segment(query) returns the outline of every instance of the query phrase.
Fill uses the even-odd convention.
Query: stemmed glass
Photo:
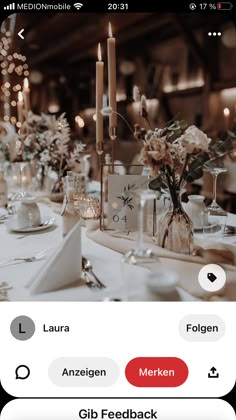
[[[222,167],[213,167],[204,169],[211,174],[213,178],[213,199],[210,205],[206,208],[202,214],[203,226],[203,232],[208,236],[212,236],[219,239],[223,237],[224,235],[228,214],[225,210],[221,208],[217,202],[217,185],[218,175],[222,173],[227,172],[227,169]]]
[[[13,179],[19,186],[19,191],[18,191],[12,195],[11,200],[12,201],[19,201],[23,198],[29,196],[29,194],[25,189],[28,180],[27,177],[27,172],[28,162],[15,162],[14,165],[13,175]]]
[[[153,253],[151,248],[147,247],[144,243],[143,237],[144,225],[144,210],[146,203],[150,200],[154,200],[157,198],[157,194],[155,191],[148,190],[139,192],[138,228],[137,237],[136,247],[132,249],[127,252],[122,258],[122,277],[123,277],[125,293],[128,300],[137,300],[135,295],[138,288],[140,293],[140,286],[144,285],[144,281],[147,277],[153,264],[159,264],[159,258]]]

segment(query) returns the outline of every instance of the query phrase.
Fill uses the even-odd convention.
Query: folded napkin
[[[227,282],[224,288],[214,294],[229,300],[236,300],[236,269],[235,265],[236,259],[236,247],[230,244],[220,243],[203,239],[196,239],[194,245],[194,252],[190,255],[175,253],[157,246],[151,237],[144,235],[145,245],[151,248],[154,254],[158,256],[163,269],[176,271],[179,276],[179,286],[195,297],[208,300],[212,298],[212,294],[202,289],[198,281],[198,274],[202,266],[206,264],[217,264],[222,266],[226,272]],[[136,246],[136,232],[126,234],[119,231],[100,231],[98,221],[87,221],[87,236],[92,240],[119,253],[124,254]]]
[[[81,269],[81,229],[80,222],[78,222],[66,237],[48,260],[44,267],[38,274],[33,282],[29,286],[32,294],[47,292],[57,290],[74,283],[80,279]]]

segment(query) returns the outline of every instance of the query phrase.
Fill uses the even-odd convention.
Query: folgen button
[[[177,387],[183,384],[187,380],[188,374],[188,368],[185,362],[179,358],[173,357],[140,357],[131,360],[127,365],[125,370],[125,374],[127,379],[131,385],[138,387]]]
[[[198,342],[200,341],[205,342],[211,342],[216,341],[223,337],[225,330],[225,325],[223,320],[219,316],[211,314],[192,314],[183,318],[180,322],[179,328],[180,334],[183,338],[189,341],[193,341]]]

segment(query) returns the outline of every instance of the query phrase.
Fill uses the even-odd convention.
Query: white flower
[[[29,137],[26,137],[25,141],[24,139],[24,144],[26,147],[30,147],[31,145],[31,139]]]
[[[104,116],[109,116],[111,115],[113,111],[112,107],[105,107],[101,110],[101,114]]]
[[[85,146],[83,143],[80,142],[76,144],[73,151],[71,152],[70,153],[69,166],[71,166],[75,163],[80,161],[81,156],[81,152],[84,150]]]
[[[48,149],[46,149],[42,151],[40,155],[40,161],[43,163],[48,164],[46,163],[50,162],[50,158],[51,160],[50,155]]]
[[[173,161],[176,163],[183,164],[185,161],[187,152],[186,147],[185,147],[180,143],[173,144],[173,143],[169,145],[169,149],[168,150],[170,158],[170,162],[174,162]]]
[[[68,157],[68,148],[67,144],[63,144],[60,140],[58,140],[56,141],[57,151],[56,151],[59,155]]]
[[[178,142],[181,142],[184,147],[185,147],[188,154],[203,152],[207,152],[209,148],[209,144],[211,140],[205,133],[196,127],[196,126],[193,125],[188,127],[184,134],[178,139]]]
[[[135,102],[139,102],[141,98],[140,90],[139,90],[138,86],[135,85],[133,88],[133,99]]]

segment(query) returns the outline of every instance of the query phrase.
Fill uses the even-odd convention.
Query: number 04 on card
[[[139,192],[148,188],[148,177],[140,175],[108,175],[108,205],[107,214],[108,218],[107,225],[107,229],[116,229],[124,231],[137,231],[138,225]]]

